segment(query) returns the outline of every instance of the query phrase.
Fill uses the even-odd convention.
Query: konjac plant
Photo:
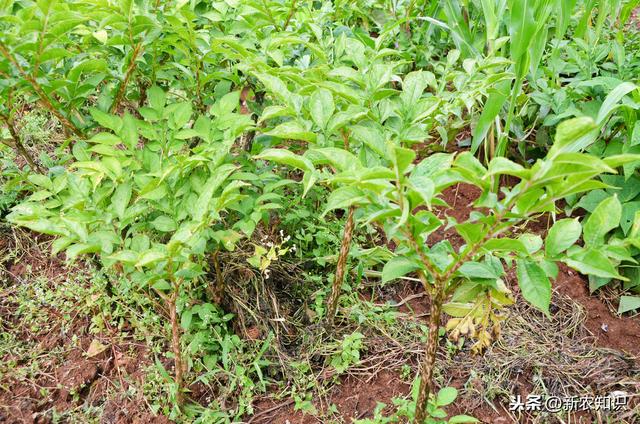
[[[328,162],[339,172],[326,178],[339,186],[328,199],[327,210],[357,208],[356,221],[381,224],[387,238],[396,242],[395,257],[385,264],[382,273],[382,282],[416,272],[430,300],[429,331],[419,375],[420,381],[412,422],[423,424],[437,406],[428,399],[434,392],[433,375],[438,347],[440,321],[443,310],[453,318],[446,324],[453,336],[468,335],[476,339],[475,351],[483,350],[499,332],[500,309],[512,302],[511,294],[504,281],[505,268],[515,264],[518,283],[524,298],[548,316],[551,297],[551,281],[559,273],[555,261],[564,261],[574,266],[606,267],[594,252],[579,259],[564,254],[581,236],[580,222],[570,219],[558,220],[551,229],[545,243],[540,236],[518,232],[518,228],[542,215],[556,212],[556,202],[570,195],[605,187],[596,177],[606,173],[616,174],[616,168],[640,159],[638,155],[616,155],[602,160],[578,151],[581,139],[593,132],[595,124],[589,117],[565,121],[558,128],[554,144],[548,155],[528,169],[505,158],[494,158],[485,168],[471,153],[451,154],[435,154],[415,163],[416,153],[389,140],[378,148],[383,161],[374,167],[347,151],[337,152],[310,149],[302,157],[286,151],[265,151],[262,157],[298,168],[306,172],[315,172],[300,164],[310,163],[308,158],[321,157],[318,163]],[[437,217],[437,207],[447,206],[440,197],[444,190],[457,184],[470,184],[482,191],[468,219],[461,223],[449,217],[446,221]],[[447,239],[432,243],[429,236],[441,228],[454,228],[466,243],[456,250]],[[500,184],[508,178],[518,179],[511,185]]]

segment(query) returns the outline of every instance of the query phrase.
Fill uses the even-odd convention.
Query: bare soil
[[[142,370],[150,364],[145,347],[129,338],[126,333],[112,334],[89,334],[90,317],[77,312],[71,316],[71,321],[64,329],[62,325],[68,318],[64,312],[43,303],[43,309],[48,318],[44,326],[36,329],[26,325],[17,304],[10,302],[7,298],[21,285],[29,284],[36,278],[45,278],[52,286],[71,276],[85,273],[81,264],[75,268],[66,266],[61,256],[51,256],[48,251],[48,237],[29,233],[0,233],[0,290],[0,335],[12,335],[16,337],[15,345],[21,349],[27,348],[38,353],[36,369],[32,369],[33,364],[25,361],[25,356],[10,351],[0,358],[0,370],[11,367],[10,372],[0,373],[0,423],[52,423],[54,412],[60,413],[90,406],[105,406],[100,422],[117,424],[134,423],[168,423],[167,418],[154,416],[142,398],[135,402],[126,397],[113,396],[114,389],[125,392],[131,383],[142,387],[144,376]],[[97,354],[89,348],[95,340],[106,348]],[[20,257],[14,256],[18,250]]]

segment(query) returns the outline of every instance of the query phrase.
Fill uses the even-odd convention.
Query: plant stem
[[[415,0],[411,0],[408,6],[406,11],[405,22],[405,28],[404,28],[407,35],[410,36],[411,34],[410,20],[411,14],[415,4]]]
[[[501,232],[500,226],[503,214],[498,214],[495,219],[495,223],[490,227],[482,240],[475,244],[469,246],[459,255],[458,259],[446,268],[443,272],[439,272],[424,253],[409,230],[409,240],[413,249],[417,251],[424,265],[434,277],[434,287],[432,292],[429,322],[429,331],[425,355],[420,368],[420,383],[416,405],[414,423],[421,424],[425,421],[429,397],[434,391],[433,382],[433,375],[438,347],[439,331],[441,319],[442,308],[447,292],[447,287],[457,271],[465,262],[471,258],[491,239]]]
[[[262,0],[262,2],[265,12],[271,23],[277,31],[278,28],[278,25],[272,14],[268,4],[266,0]]]
[[[180,338],[181,330],[178,321],[178,317],[176,303],[178,292],[177,287],[169,298],[169,305],[170,320],[172,331],[172,349],[174,357],[175,379],[175,383],[177,387],[176,402],[181,407],[184,401],[183,394],[183,367],[182,354],[180,344]]]
[[[179,321],[178,323],[177,301],[182,280],[175,277],[173,267],[173,262],[170,258],[167,264],[168,279],[172,286],[172,293],[168,296],[160,291],[156,291],[164,301],[168,308],[169,312],[172,336],[171,339],[171,346],[174,357],[174,378],[176,386],[176,403],[180,408],[184,402],[183,388],[184,384],[184,366],[180,342],[181,331]]]
[[[287,28],[295,12],[296,8],[296,1],[298,0],[292,0],[292,3],[287,17],[282,29],[282,31],[286,31]]]
[[[220,304],[224,297],[224,282],[219,263],[218,258],[219,251],[217,249],[213,255],[213,262],[216,275],[216,283],[213,295],[215,295],[213,299],[216,304]]]
[[[134,47],[132,54],[131,59],[126,71],[125,76],[118,89],[118,91],[110,108],[110,113],[114,113],[119,105],[126,90],[126,87],[131,76],[135,68],[137,58],[140,53],[141,47],[141,43],[137,43]]]
[[[6,124],[8,128],[12,138],[13,146],[8,147],[14,147],[18,152],[27,162],[30,165],[31,169],[41,174],[44,173],[42,168],[38,165],[25,147],[22,143],[14,123],[12,119],[8,116],[0,115],[0,117]],[[9,145],[7,142],[3,144]]]
[[[520,93],[522,86],[523,80],[520,78],[516,78],[514,85],[512,89],[508,112],[507,118],[502,132],[498,142],[497,148],[495,154],[496,157],[500,157],[505,156],[507,149],[508,139],[512,121],[514,115],[515,105],[517,98]]]
[[[52,101],[33,76],[27,73],[10,53],[4,44],[0,43],[0,53],[11,63],[15,66],[22,78],[30,84],[40,99],[40,103],[56,117],[66,129],[70,131],[79,138],[84,138],[82,131],[68,119],[53,105]]]
[[[352,205],[348,211],[347,221],[344,228],[343,236],[334,279],[331,293],[327,303],[327,319],[332,324],[337,310],[337,307],[345,272],[347,260],[350,248],[354,226],[354,218],[355,206]]]
[[[437,280],[435,286],[435,295],[432,299],[430,310],[429,325],[429,331],[425,356],[422,362],[420,370],[420,383],[416,405],[414,423],[419,424],[424,423],[427,413],[427,407],[430,394],[434,392],[433,383],[433,375],[438,347],[439,332],[440,324],[440,318],[445,297],[445,282],[441,280]]]

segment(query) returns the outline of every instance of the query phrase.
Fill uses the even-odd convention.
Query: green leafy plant
[[[167,103],[165,93],[156,87],[149,90],[149,106],[139,110],[145,119],[140,121],[127,113],[123,118],[93,109],[93,117],[104,127],[112,131],[98,133],[85,142],[75,143],[73,169],[58,175],[33,175],[29,178],[37,190],[13,209],[7,220],[36,231],[57,236],[53,246],[54,253],[65,249],[68,258],[72,259],[83,254],[96,254],[104,265],[128,276],[139,289],[162,300],[169,316],[172,349],[175,362],[175,384],[174,395],[178,404],[182,403],[184,363],[180,337],[180,298],[189,286],[198,283],[204,271],[206,253],[220,249],[233,250],[236,242],[251,233],[262,216],[260,200],[247,183],[234,176],[238,170],[229,153],[237,133],[245,128],[246,123],[243,119],[230,120],[238,106],[223,99],[217,108],[215,119],[201,115],[193,121],[190,103]],[[224,294],[224,282],[218,281],[210,294],[217,302]]]
[[[638,210],[637,163],[628,163],[620,167],[621,175],[604,175],[599,178],[607,186],[589,192],[583,196],[573,195],[568,197],[565,212],[570,215],[577,209],[585,210],[588,214],[581,224],[572,224],[573,228],[584,241],[584,246],[574,246],[569,253],[570,260],[569,265],[580,272],[589,276],[589,285],[592,292],[614,280],[623,281],[623,287],[632,293],[637,291],[637,234],[634,230]],[[596,131],[587,132],[577,146],[601,157],[638,152],[637,143],[638,133],[637,109],[633,103],[625,99],[637,96],[637,87],[630,83],[617,83],[609,94],[599,102],[599,108],[594,110],[598,130],[605,138],[596,141]],[[625,296],[620,303],[619,312],[623,313],[637,308],[637,296]]]
[[[384,265],[382,280],[387,281],[413,272],[417,273],[431,299],[429,336],[420,373],[421,383],[416,407],[415,422],[424,423],[429,394],[433,393],[432,378],[437,348],[441,313],[443,309],[459,320],[452,325],[459,333],[470,333],[478,339],[477,347],[480,351],[491,341],[490,326],[496,328],[499,318],[493,311],[510,302],[508,289],[501,278],[504,272],[504,263],[516,263],[519,284],[524,298],[548,315],[551,296],[550,280],[558,271],[541,249],[543,240],[533,235],[508,236],[516,225],[537,215],[555,212],[555,202],[573,194],[604,187],[603,183],[594,179],[602,173],[616,173],[614,168],[639,158],[633,155],[609,157],[603,160],[577,152],[580,138],[594,130],[595,124],[589,119],[576,119],[562,124],[558,130],[555,143],[548,156],[528,170],[504,158],[495,158],[486,168],[468,152],[459,155],[435,154],[414,165],[415,152],[389,141],[382,143],[378,151],[383,160],[377,167],[366,167],[362,160],[346,151],[323,155],[322,160],[343,172],[327,177],[339,186],[328,199],[327,210],[359,206],[361,222],[380,222],[388,238],[396,243],[396,256]],[[442,221],[431,209],[444,203],[438,197],[445,188],[460,183],[476,185],[482,192],[467,222]],[[444,225],[453,226],[466,243],[457,251],[447,239],[432,245],[428,236]],[[579,234],[572,239],[560,240],[552,238],[547,248],[553,255],[551,260],[566,260],[562,253],[578,239]],[[309,159],[283,150],[279,154],[271,151],[268,156],[296,166],[305,163],[305,172],[316,172],[308,167]],[[492,188],[502,175],[509,175],[521,181],[511,188],[501,187],[502,199]],[[309,150],[305,157],[313,157],[324,150]],[[483,327],[480,331],[472,330],[477,323]],[[482,212],[481,208],[488,208],[489,212]],[[453,301],[445,303],[450,295]]]
[[[397,317],[391,306],[355,301],[364,289],[398,279],[421,282],[432,306],[425,354],[410,399],[396,399],[397,414],[385,417],[380,407],[373,422],[445,422],[445,409],[458,395],[451,387],[435,392],[433,373],[443,311],[453,351],[472,338],[474,352],[482,352],[499,334],[503,308],[515,302],[505,274],[514,267],[522,297],[548,316],[551,286],[559,261],[588,275],[592,291],[618,280],[626,291],[619,305],[620,313],[638,309],[639,208],[638,175],[640,93],[634,82],[640,66],[636,53],[640,38],[626,27],[638,1],[584,0],[305,1],[301,0],[144,1],[0,0],[0,108],[1,174],[0,214],[16,225],[53,236],[53,253],[65,252],[68,258],[88,257],[105,268],[118,287],[112,298],[132,295],[141,308],[155,308],[168,335],[173,377],[158,359],[149,385],[162,411],[177,420],[194,418],[198,422],[229,422],[251,412],[251,395],[280,371],[263,375],[269,344],[289,344],[295,333],[269,335],[263,342],[243,341],[232,331],[233,309],[243,297],[229,290],[227,259],[240,244],[239,257],[262,274],[264,286],[281,284],[269,271],[292,258],[303,263],[300,284],[286,288],[294,306],[292,321],[324,318],[337,335],[346,321],[362,326],[333,342],[331,365],[341,375],[358,364],[367,347],[362,323],[391,325]],[[317,384],[312,363],[293,360],[295,408],[318,414],[312,401]],[[475,186],[480,194],[470,215],[459,221],[446,216],[445,190],[464,184]],[[206,408],[184,402],[191,381],[220,386],[218,402]],[[527,224],[544,215],[554,219],[560,199],[566,216],[556,221],[545,238],[526,232]],[[462,244],[435,236],[452,229]],[[255,228],[271,236],[257,241]],[[447,422],[470,422],[462,415]],[[248,286],[257,281],[252,269]]]
[[[393,403],[396,408],[393,414],[386,416],[381,412],[385,409],[386,405],[379,402],[374,411],[374,417],[370,419],[356,420],[355,423],[360,424],[383,424],[405,422],[415,422],[416,407],[416,403],[418,399],[418,391],[421,379],[417,378],[412,386],[411,399],[401,398],[394,398]],[[423,422],[430,424],[438,424],[475,423],[480,421],[468,415],[457,415],[447,419],[447,414],[443,407],[452,404],[458,396],[458,390],[452,387],[445,387],[438,392],[434,399],[430,400],[427,409],[427,417]]]
[[[338,374],[340,374],[347,370],[351,365],[360,361],[360,351],[362,348],[362,339],[365,337],[360,332],[355,332],[344,337],[341,344],[340,351],[338,354],[334,355],[331,361],[331,365],[334,367]]]

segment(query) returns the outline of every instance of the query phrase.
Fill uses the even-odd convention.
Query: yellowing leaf
[[[91,358],[96,356],[103,352],[107,349],[107,346],[102,344],[99,340],[95,339],[93,339],[86,353],[87,357]]]

